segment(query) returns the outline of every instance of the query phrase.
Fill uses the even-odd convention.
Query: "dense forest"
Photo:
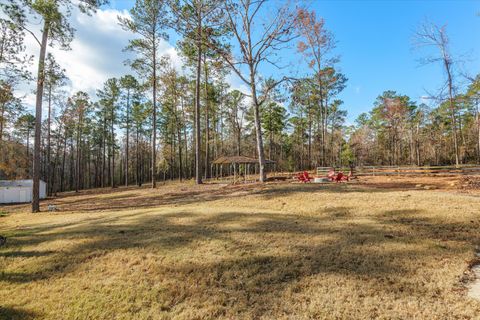
[[[220,156],[243,155],[259,159],[260,181],[265,179],[264,164],[267,159],[275,161],[277,170],[288,171],[312,169],[318,166],[367,165],[434,165],[480,163],[480,76],[463,74],[451,53],[446,28],[430,24],[422,25],[415,35],[418,51],[428,46],[439,55],[426,58],[426,63],[436,63],[444,72],[444,86],[434,94],[429,94],[428,104],[417,102],[393,88],[385,88],[372,103],[371,111],[360,115],[353,124],[346,121],[348,108],[340,98],[348,83],[348,70],[340,70],[334,35],[327,28],[324,20],[313,11],[275,2],[279,13],[267,23],[261,22],[257,13],[273,3],[267,1],[195,0],[168,1],[137,0],[128,18],[119,18],[118,23],[134,35],[126,49],[136,57],[125,62],[131,66],[131,74],[109,79],[93,96],[83,92],[65,95],[66,72],[47,50],[52,45],[68,47],[74,36],[74,31],[67,22],[74,5],[69,1],[42,1],[10,0],[1,4],[0,35],[0,179],[41,178],[47,182],[49,195],[68,190],[147,183],[169,179],[195,179],[198,184],[212,176],[212,161]],[[281,68],[277,53],[289,45],[309,68],[302,76],[286,73],[278,78],[262,77],[262,67]],[[172,31],[180,37],[175,46],[183,61],[184,69],[175,68],[170,58],[160,54],[160,42],[166,40]],[[35,111],[26,106],[18,89],[24,81],[37,84]],[[26,37],[34,37],[38,43],[39,57],[30,57],[24,54]],[[78,1],[81,11],[88,15],[104,3],[100,1]],[[244,92],[232,88],[228,79],[233,73],[249,88]],[[43,26],[41,35],[28,29],[31,21],[40,21]],[[27,71],[32,64],[39,68],[36,74]]]

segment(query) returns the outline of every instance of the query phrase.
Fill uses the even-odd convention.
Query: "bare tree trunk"
[[[140,180],[140,173],[139,154],[139,130],[138,125],[137,123],[136,130],[136,161],[135,165],[136,169],[136,182],[137,186],[141,187]]]
[[[187,129],[185,125],[183,132],[183,134],[185,145],[185,161],[184,159],[185,167],[188,165],[188,148]],[[181,105],[182,117],[185,122],[186,117],[185,113],[184,102],[183,96],[181,96]],[[184,175],[187,177],[185,178],[190,178],[189,173],[188,175],[188,170],[185,168],[184,173]]]
[[[70,158],[69,181],[69,190],[72,190],[74,187],[74,178],[75,172],[74,155],[73,138],[73,134],[70,138]]]
[[[309,122],[308,145],[308,169],[311,169],[312,163],[312,124],[311,113],[309,110]]]
[[[52,194],[57,195],[58,189],[57,175],[59,159],[60,151],[60,139],[59,135],[62,129],[62,125],[60,125],[60,127],[58,131],[55,157],[52,169],[53,174],[52,175]]]
[[[181,182],[183,179],[183,174],[182,143],[182,135],[180,123],[178,116],[178,104],[176,88],[174,93],[175,97],[175,110],[174,110],[176,122],[176,131],[178,142],[179,165],[178,169],[179,179]]]
[[[41,127],[42,105],[44,82],[44,71],[46,50],[49,30],[49,26],[47,21],[45,21],[42,34],[42,39],[39,58],[37,78],[36,101],[35,135],[34,155],[33,166],[33,178],[32,201],[32,213],[40,212],[40,171],[41,167],[40,154]]]
[[[237,130],[237,155],[240,156],[241,154],[241,130],[239,127]]]
[[[87,147],[86,166],[86,170],[87,174],[86,181],[87,188],[92,188],[91,177],[91,161],[90,142],[91,141],[87,140]]]
[[[197,59],[196,76],[195,99],[195,178],[196,184],[202,184],[201,169],[201,147],[200,108],[200,86],[201,74],[202,52],[202,31],[201,16],[201,12],[200,8],[197,8],[198,27],[197,28]],[[198,1],[197,4],[199,6]]]
[[[476,103],[476,115],[477,133],[477,163],[480,164],[480,117],[479,102],[477,98]]]
[[[26,153],[27,151],[27,166],[30,167],[30,127],[28,124],[27,131],[27,148]]]
[[[264,149],[262,135],[261,126],[259,105],[256,93],[256,89],[255,82],[253,67],[251,67],[250,79],[251,81],[251,90],[254,113],[255,132],[256,134],[257,146],[259,165],[259,178],[260,182],[266,182],[265,162]]]
[[[111,143],[109,143],[108,148],[107,166],[107,184],[105,185],[111,185],[112,178],[111,173]]]
[[[80,187],[80,175],[81,177],[80,171],[80,167],[81,147],[81,140],[82,120],[83,122],[82,116],[83,110],[82,112],[83,106],[81,106],[79,112],[77,128],[76,149],[77,153],[76,158],[76,178],[75,191],[78,192]]]
[[[127,100],[126,119],[126,141],[125,160],[125,186],[128,186],[128,180],[129,176],[128,172],[129,166],[129,128],[130,124],[129,123],[129,111],[130,105],[129,107],[130,97],[130,90],[128,90],[127,95]]]
[[[0,141],[2,141],[3,137],[4,123],[5,105],[5,103],[3,103],[1,104],[0,121]]]
[[[183,169],[182,154],[182,150],[181,131],[179,125],[177,128],[178,150],[179,158],[179,169],[178,167],[179,180],[182,181],[183,179]]]
[[[456,166],[459,166],[460,162],[457,132],[457,122],[455,109],[455,105],[453,93],[453,82],[451,70],[451,63],[445,47],[443,47],[447,44],[443,41],[442,53],[443,61],[446,73],[447,73],[448,88],[449,96],[449,105],[452,117],[453,133],[455,160]]]
[[[65,169],[66,157],[67,139],[67,131],[65,128],[64,140],[63,149],[62,166],[60,180],[60,191],[63,192],[64,190]]]
[[[457,123],[456,114],[454,108],[453,96],[451,92],[451,88],[449,89],[450,95],[449,102],[452,119],[452,123],[453,129],[452,127],[453,133],[454,146],[455,158],[455,162],[456,166],[459,166],[460,162],[459,151],[458,141],[457,130]]]
[[[269,160],[272,160],[272,157],[273,153],[272,155],[273,143],[273,133],[271,130],[269,133]]]
[[[157,100],[156,102],[157,88],[157,83],[156,70],[157,66],[156,55],[156,48],[154,45],[153,56],[153,99],[152,122],[153,120],[152,132],[151,151],[152,149],[151,168],[151,176],[152,188],[156,188],[156,133],[157,127],[156,110]],[[153,42],[155,45],[155,38]]]
[[[204,64],[205,86],[205,177],[206,179],[210,178],[209,152],[210,147],[209,142],[210,137],[209,128],[209,108],[208,85],[208,74],[207,63],[206,58],[204,53]]]
[[[174,153],[176,148],[175,147],[174,135],[172,133],[170,136],[170,144],[169,169],[169,176],[170,180],[173,180],[174,178]]]
[[[115,122],[114,115],[115,117],[114,110],[114,106],[112,106],[111,117],[111,141],[112,159],[112,163],[111,182],[111,188],[115,188],[115,144],[114,125],[114,120]]]
[[[47,137],[47,156],[46,163],[47,161],[46,168],[46,176],[47,194],[50,195],[51,193],[52,187],[51,178],[50,180],[51,172],[50,154],[51,152],[51,101],[52,89],[50,84],[49,88],[48,105],[48,109],[47,130],[48,130]]]
[[[416,152],[417,166],[419,166],[421,165],[420,148],[419,136],[420,132],[419,124],[417,123],[416,129],[416,133],[415,146]]]
[[[101,182],[101,186],[102,188],[105,187],[105,179],[106,159],[106,118],[105,109],[104,111],[103,125],[102,136],[102,146],[103,150],[102,163]]]

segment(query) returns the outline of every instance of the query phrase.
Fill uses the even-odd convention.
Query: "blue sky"
[[[443,84],[443,73],[440,65],[420,66],[418,59],[427,55],[427,51],[413,48],[413,36],[418,25],[426,19],[441,25],[446,24],[451,43],[451,48],[454,55],[465,60],[464,68],[467,72],[475,74],[480,72],[480,1],[346,1],[324,1],[309,1],[309,7],[315,10],[317,14],[325,19],[327,28],[332,31],[337,41],[336,53],[342,58],[338,65],[349,79],[347,87],[339,97],[345,102],[344,107],[349,113],[348,119],[351,123],[360,113],[370,110],[376,97],[385,90],[395,90],[402,94],[407,94],[415,101],[422,102],[421,97],[426,95],[426,90],[431,92],[436,90]],[[134,1],[116,0],[110,5],[116,9],[129,9]],[[294,62],[301,61],[300,55],[285,51],[283,58]]]
[[[338,42],[336,52],[342,56],[340,66],[349,79],[348,86],[340,96],[345,102],[345,108],[350,112],[349,121],[353,120],[358,114],[369,110],[375,98],[384,90],[391,89],[410,96],[414,100],[420,102],[422,96],[426,95],[425,90],[435,91],[443,84],[443,73],[440,65],[420,66],[418,59],[429,54],[427,51],[414,49],[412,38],[418,25],[426,19],[441,25],[446,24],[451,43],[451,48],[454,55],[466,60],[465,69],[474,75],[480,71],[480,1],[314,1],[311,7],[326,20],[327,28],[333,31]]]

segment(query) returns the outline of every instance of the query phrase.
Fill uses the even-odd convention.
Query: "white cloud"
[[[237,90],[247,95],[250,95],[250,89],[237,75],[232,72],[228,74],[226,78],[226,82],[230,84],[232,90]]]
[[[425,95],[421,95],[423,96],[420,96],[420,102],[424,104],[429,105],[433,102],[432,101],[431,97]]]
[[[84,91],[94,98],[96,90],[100,88],[107,79],[113,77],[119,77],[133,72],[129,67],[124,65],[124,61],[133,54],[122,51],[135,35],[122,29],[118,22],[118,16],[128,17],[129,13],[125,10],[121,11],[113,9],[100,9],[91,15],[82,14],[79,10],[73,10],[70,19],[71,26],[76,30],[74,39],[70,45],[71,51],[60,50],[58,46],[48,47],[47,52],[52,53],[59,64],[66,70],[66,74],[70,80],[67,90],[72,94],[77,91]],[[39,50],[39,45],[32,36],[26,35],[26,52],[35,56],[35,63],[30,67],[31,71],[35,76],[36,72]],[[179,69],[182,63],[175,49],[167,42],[163,41],[161,44],[160,55],[169,54],[174,66]],[[25,95],[24,103],[32,109],[35,100],[33,93],[35,83],[33,81],[20,87],[20,94]],[[32,28],[40,35],[40,24]]]

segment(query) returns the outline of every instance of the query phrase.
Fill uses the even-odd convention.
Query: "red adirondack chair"
[[[344,175],[344,173],[343,172],[339,172],[335,178],[336,183],[344,181],[349,181],[349,176]]]
[[[312,179],[313,181],[313,177],[309,176],[309,173],[306,171],[303,172],[303,173],[305,180],[305,182],[311,182]]]
[[[311,181],[313,178],[309,176],[308,172],[306,171],[302,172],[304,173],[298,173],[297,178],[300,181],[304,183],[311,182]]]

